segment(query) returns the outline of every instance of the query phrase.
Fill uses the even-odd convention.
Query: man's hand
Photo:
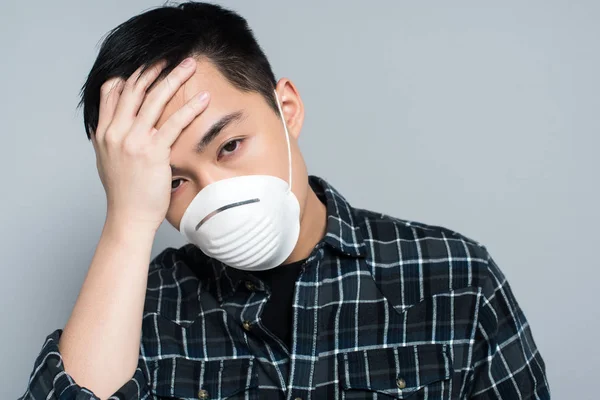
[[[184,61],[147,93],[147,89],[156,79],[164,67],[164,61],[158,62],[140,76],[141,67],[125,81],[120,78],[114,78],[104,83],[101,89],[98,127],[92,136],[92,140],[96,154],[98,171],[107,195],[107,221],[113,221],[119,224],[136,225],[156,231],[164,219],[169,206],[171,188],[170,149],[182,130],[194,120],[196,116],[206,109],[209,97],[207,92],[201,92],[194,96],[181,108],[177,111],[157,130],[155,125],[168,102],[182,85],[192,76],[196,69],[196,62],[192,57]]]

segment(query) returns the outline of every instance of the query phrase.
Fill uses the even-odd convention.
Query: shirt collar
[[[346,255],[354,257],[364,257],[366,249],[360,227],[356,222],[355,210],[340,193],[323,179],[315,176],[309,176],[309,183],[315,193],[326,205],[327,219],[326,232],[323,241],[336,250]]]
[[[321,241],[337,252],[344,255],[357,258],[366,256],[366,248],[361,231],[361,227],[357,223],[355,211],[341,194],[323,179],[316,176],[309,176],[309,184],[317,196],[326,206],[327,223],[325,235]],[[209,279],[201,279],[202,283],[213,295],[221,303],[236,291],[242,281],[252,281],[260,290],[264,287],[262,282],[247,272],[229,267],[219,261],[205,256],[196,246],[188,244],[187,249],[193,257],[191,260],[198,276]]]

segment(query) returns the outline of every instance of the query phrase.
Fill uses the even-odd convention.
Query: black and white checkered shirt
[[[310,177],[311,186],[327,207],[326,236],[318,243],[304,265],[295,284],[291,349],[262,325],[261,316],[271,289],[258,279],[206,257],[193,245],[167,249],[154,259],[150,268],[143,324],[139,366],[134,376],[110,399],[392,399],[550,399],[544,363],[538,351],[528,323],[501,271],[482,245],[449,229],[401,220],[350,206],[344,198],[321,178]],[[97,399],[89,390],[81,387],[64,371],[58,344],[62,329],[49,335],[37,360],[24,399]]]

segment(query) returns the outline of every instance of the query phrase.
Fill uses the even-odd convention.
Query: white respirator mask
[[[292,191],[292,165],[290,139],[277,92],[275,92],[279,113],[283,123],[287,143],[288,161],[288,182],[278,177],[266,175],[251,175],[228,178],[209,184],[198,193],[187,208],[181,220],[180,231],[188,241],[201,249],[203,253],[233,268],[249,271],[267,270],[278,266],[287,259],[295,247],[299,237],[300,227],[300,208],[298,200]]]

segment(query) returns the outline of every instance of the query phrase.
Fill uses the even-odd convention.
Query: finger
[[[155,140],[156,140],[165,146],[171,147],[182,131],[186,127],[200,114],[207,108],[210,98],[209,92],[204,91],[197,94],[178,110],[170,116],[168,120],[163,124],[158,132],[154,136]]]
[[[124,80],[118,77],[110,79],[103,83],[100,90],[99,115],[97,127],[92,135],[94,137],[98,140],[102,140],[103,137],[107,128],[110,124],[113,118],[117,104],[123,88]]]
[[[117,135],[121,138],[126,135],[133,124],[140,106],[144,100],[148,87],[154,82],[164,68],[166,62],[162,60],[149,67],[142,75],[142,70],[143,66],[139,67],[124,83],[123,89],[117,105],[111,127],[114,132],[113,134]]]
[[[188,58],[181,63],[175,68],[160,82],[152,90],[147,96],[140,108],[135,123],[135,131],[147,133],[155,126],[161,115],[167,103],[187,80],[192,76],[196,69],[196,60],[192,58]],[[189,63],[185,62],[189,59]]]

